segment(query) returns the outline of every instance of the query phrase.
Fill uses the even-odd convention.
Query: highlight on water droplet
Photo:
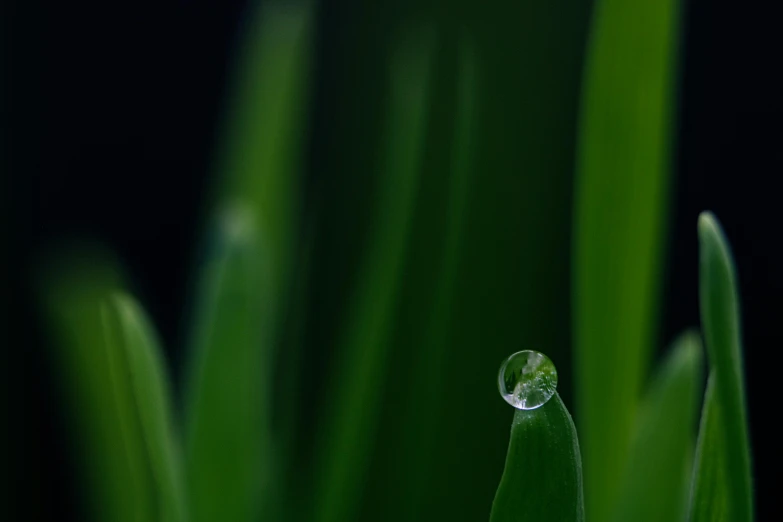
[[[535,409],[545,404],[555,394],[557,383],[557,371],[551,360],[545,355],[539,352],[530,350],[525,350],[513,354],[504,361],[499,369],[498,384],[500,393],[504,399],[515,408],[525,410]]]

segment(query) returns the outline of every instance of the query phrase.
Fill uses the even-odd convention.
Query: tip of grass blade
[[[671,355],[671,360],[669,363],[676,367],[683,365],[689,365],[693,364],[697,366],[702,362],[701,336],[697,330],[687,330],[678,337],[675,342],[676,349]]]
[[[715,376],[715,399],[722,425],[719,430],[725,439],[722,456],[725,460],[725,476],[729,478],[727,485],[727,505],[730,521],[753,521],[754,515],[752,485],[752,469],[749,443],[748,422],[745,394],[738,285],[729,243],[716,217],[707,211],[699,215],[698,226],[700,249],[700,303],[702,323],[710,366]]]
[[[514,522],[524,520],[534,520],[538,522],[583,522],[584,516],[581,458],[576,430],[570,414],[557,393],[542,407],[532,410],[516,410],[512,424],[509,446],[504,472],[492,508],[490,522]]]
[[[716,219],[714,215],[711,211],[703,211],[699,214],[698,221],[698,227],[699,231],[703,233],[707,230],[707,227],[715,228],[717,224],[716,223]]]
[[[711,238],[717,239],[717,244],[723,247],[726,241],[723,231],[715,215],[710,211],[704,211],[699,214],[697,228],[700,240],[703,242]],[[726,248],[720,248],[725,252]]]
[[[697,229],[700,242],[703,246],[707,241],[728,261],[727,264],[731,269],[732,276],[734,266],[733,257],[728,246],[729,242],[717,217],[710,211],[702,211],[699,215]]]

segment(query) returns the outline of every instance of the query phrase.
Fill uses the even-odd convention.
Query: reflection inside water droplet
[[[557,373],[554,365],[548,357],[541,353],[530,350],[525,350],[513,354],[503,362],[500,368],[498,379],[499,390],[505,401],[516,408],[526,410],[538,408],[547,402],[555,394],[557,383]]]

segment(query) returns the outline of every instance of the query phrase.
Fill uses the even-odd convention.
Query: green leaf
[[[578,438],[571,416],[557,393],[544,406],[531,410],[516,410],[513,421],[505,469],[492,506],[490,522],[584,522],[584,511],[582,485],[582,469]]]
[[[240,208],[226,210],[218,222],[212,257],[204,265],[197,300],[198,304],[186,394],[186,451],[191,511],[194,521],[229,520],[239,522],[258,520],[269,492],[269,474],[273,467],[269,424],[270,406],[270,313],[269,264],[264,251],[257,243],[258,236],[251,213]]]
[[[730,488],[726,474],[726,450],[723,429],[715,387],[715,377],[714,370],[709,379],[705,395],[695,456],[690,504],[690,522],[727,522],[731,520],[728,515],[727,503]]]
[[[48,276],[45,291],[47,309],[52,327],[54,354],[73,430],[71,434],[79,453],[79,470],[82,474],[84,499],[93,520],[113,522],[145,520],[167,522],[185,521],[178,443],[173,432],[168,382],[161,354],[151,327],[140,308],[129,298],[120,293],[120,278],[113,262],[104,256],[79,252],[75,262],[55,256],[59,268]]]
[[[325,404],[321,423],[323,431],[317,455],[314,511],[309,519],[321,522],[334,522],[352,519],[361,499],[362,483],[367,471],[367,459],[381,414],[380,403],[390,347],[390,329],[395,311],[412,219],[412,209],[422,168],[421,162],[432,49],[432,35],[416,33],[409,36],[393,56],[389,73],[391,83],[386,140],[387,148],[382,156],[380,193],[371,239],[359,273],[347,320],[337,350],[338,359],[330,382],[329,401]]]
[[[112,369],[117,377],[116,383],[122,382],[119,373],[126,372],[131,393],[131,406],[139,427],[143,456],[149,469],[149,475],[153,516],[147,520],[177,522],[186,520],[179,441],[175,438],[172,418],[171,391],[156,335],[152,326],[143,311],[133,298],[122,293],[114,293],[100,309],[107,334]],[[119,345],[116,349],[111,346],[112,337]]]
[[[614,519],[618,522],[673,522],[685,519],[693,438],[698,408],[699,391],[702,383],[701,368],[702,358],[699,338],[696,333],[686,333],[676,340],[673,348],[655,377],[650,390],[640,409],[628,462]]]
[[[574,348],[576,396],[582,447],[584,452],[586,509],[590,520],[608,520],[618,495],[630,445],[636,409],[646,377],[650,351],[655,341],[672,134],[673,92],[679,19],[677,0],[645,0],[638,2],[603,0],[596,4],[583,84],[575,195],[574,234]]]
[[[197,521],[227,520],[245,522],[273,516],[282,505],[282,480],[271,480],[280,476],[286,459],[279,444],[275,446],[271,431],[274,366],[280,353],[282,324],[289,304],[297,245],[301,170],[305,139],[304,125],[308,104],[308,78],[312,48],[313,2],[305,1],[264,3],[247,26],[240,52],[218,160],[216,198],[209,215],[216,215],[217,240],[200,276],[186,394],[188,465],[193,518]],[[286,353],[286,360],[298,361],[296,354]]]
[[[706,421],[702,424],[708,432],[701,434],[699,450],[705,452],[721,452],[726,482],[726,497],[727,519],[736,522],[749,522],[753,520],[752,476],[742,357],[738,294],[734,265],[727,241],[717,220],[709,211],[700,214],[698,226],[700,245],[700,302],[702,326],[708,351],[711,370],[714,381],[714,405],[708,403],[709,413],[717,429],[713,433]],[[702,464],[696,478],[697,492],[701,489],[700,481],[717,479],[704,479],[700,476],[711,468]],[[703,464],[706,455],[700,454],[696,458]],[[696,498],[696,505],[702,504],[704,499]],[[722,443],[716,440],[723,437]]]
[[[268,251],[268,261],[275,276],[271,281],[277,294],[287,288],[292,250],[295,246],[299,196],[300,173],[305,143],[305,124],[308,104],[308,82],[312,47],[313,3],[307,0],[289,2],[277,1],[265,2],[247,25],[240,50],[220,149],[218,155],[216,180],[219,185],[214,192],[219,199],[218,206],[239,201],[251,212]]]
[[[395,482],[397,493],[391,496],[385,487],[377,503],[369,505],[365,498],[365,509],[382,511],[375,518],[386,520],[398,519],[411,520],[423,517],[422,508],[431,491],[430,485],[443,472],[433,465],[432,457],[440,442],[440,431],[448,428],[442,420],[450,414],[441,408],[442,393],[449,385],[449,376],[443,369],[443,361],[448,358],[453,348],[450,325],[453,313],[466,217],[466,206],[475,175],[474,150],[476,135],[477,68],[475,48],[466,42],[460,48],[456,82],[450,82],[456,89],[455,106],[448,106],[454,113],[454,121],[443,122],[454,127],[450,136],[453,144],[443,159],[443,170],[451,175],[446,183],[437,178],[429,180],[437,189],[437,196],[446,202],[440,207],[432,199],[418,198],[417,209],[428,217],[430,212],[442,212],[445,216],[443,227],[437,231],[442,237],[442,244],[433,244],[431,235],[424,235],[425,245],[435,259],[428,259],[433,269],[433,291],[431,299],[422,286],[408,287],[417,300],[408,299],[405,305],[422,320],[418,335],[402,334],[409,340],[406,346],[398,341],[397,351],[405,367],[393,366],[386,371],[402,377],[387,386],[386,395],[394,394],[404,401],[398,415],[384,403],[385,415],[379,447],[394,444],[398,451],[386,453],[383,472],[389,482]],[[415,255],[409,255],[406,266],[406,281],[409,286],[415,270],[414,265],[422,260]],[[420,234],[426,225],[422,224],[415,234]],[[395,341],[400,332],[396,330]]]

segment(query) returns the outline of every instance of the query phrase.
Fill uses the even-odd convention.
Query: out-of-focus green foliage
[[[456,110],[450,160],[446,166],[450,175],[444,194],[446,200],[444,234],[440,259],[430,260],[438,266],[432,288],[432,301],[427,301],[428,307],[422,304],[422,329],[416,341],[415,362],[405,374],[404,382],[392,382],[393,389],[403,395],[398,416],[384,423],[385,440],[396,440],[401,451],[395,456],[389,455],[385,463],[389,468],[391,477],[407,477],[397,485],[397,501],[388,498],[389,510],[381,516],[385,519],[399,518],[414,520],[422,516],[422,508],[431,489],[430,485],[441,473],[430,465],[430,458],[439,446],[441,425],[447,414],[442,408],[443,392],[451,383],[448,373],[442,370],[444,361],[448,359],[454,348],[449,342],[451,323],[461,250],[463,246],[466,205],[472,184],[475,180],[475,167],[472,155],[475,135],[476,104],[477,100],[476,83],[477,78],[475,49],[466,44],[460,50],[456,91]],[[420,469],[420,473],[410,474],[409,469]]]
[[[613,515],[615,522],[630,521],[641,522],[674,521],[683,520],[686,510],[690,479],[690,470],[698,409],[699,391],[704,383],[701,375],[702,353],[698,336],[694,333],[686,333],[675,342],[670,353],[657,372],[646,396],[638,411],[627,464],[624,471],[620,493]]]
[[[726,471],[726,453],[725,442],[715,388],[715,377],[712,373],[709,378],[707,389],[705,393],[697,443],[693,473],[693,481],[690,502],[689,521],[694,522],[726,522],[730,520],[727,505],[729,498],[731,486]]]
[[[188,388],[185,396],[187,464],[192,518],[195,522],[219,520],[250,522],[276,514],[283,486],[276,476],[282,474],[279,456],[282,446],[274,440],[272,420],[274,366],[278,355],[279,332],[290,289],[298,223],[302,153],[305,142],[303,128],[307,107],[313,9],[311,1],[265,4],[256,14],[242,40],[231,105],[225,123],[224,141],[218,157],[218,199],[212,206],[217,217],[202,272],[193,323]]]
[[[728,244],[719,223],[710,212],[701,213],[698,226],[700,245],[700,302],[702,325],[712,370],[710,386],[705,401],[705,413],[699,439],[692,509],[693,520],[729,520],[739,522],[753,521],[753,506],[751,464],[743,370],[738,294],[734,265]]]
[[[107,259],[82,253],[79,261],[62,260],[57,271],[49,275],[44,288],[49,318],[57,340],[54,357],[62,371],[62,390],[69,400],[74,421],[71,435],[76,441],[85,482],[86,504],[96,520],[180,522],[186,520],[178,441],[175,435],[169,396],[169,383],[155,335],[143,313],[132,299],[122,294],[117,269]]]
[[[253,216],[257,231],[265,243],[270,266],[274,273],[271,283],[276,294],[286,289],[296,241],[300,214],[301,170],[304,164],[305,128],[309,98],[310,72],[313,50],[314,5],[310,0],[297,0],[290,2],[275,1],[263,3],[247,25],[237,52],[237,67],[232,78],[232,88],[216,163],[216,186],[214,192],[217,207],[238,200]]]
[[[617,502],[632,436],[636,409],[640,398],[655,337],[669,171],[679,10],[676,0],[645,0],[637,2],[601,0],[595,6],[584,76],[575,189],[573,273],[574,349],[576,402],[585,469],[585,496],[587,517],[596,520],[610,520],[612,506]]]
[[[250,522],[259,518],[271,492],[270,474],[275,467],[270,429],[271,403],[271,328],[272,294],[269,283],[269,262],[265,245],[258,243],[258,236],[252,214],[237,207],[228,209],[216,225],[212,254],[204,265],[197,298],[200,308],[195,316],[188,387],[186,391],[185,428],[186,463],[192,518],[193,522],[223,519]]]
[[[332,394],[323,411],[323,431],[320,452],[316,457],[316,487],[311,520],[334,522],[353,518],[367,473],[367,461],[382,413],[381,400],[391,346],[392,322],[403,277],[403,265],[412,226],[412,211],[422,170],[423,132],[426,126],[426,111],[434,34],[407,35],[392,58],[389,76],[391,82],[387,132],[385,138],[388,148],[379,169],[383,172],[370,243],[367,248],[366,257],[357,274],[355,294],[349,305],[347,320],[337,348],[337,364],[327,392]]]
[[[105,330],[112,374],[116,391],[120,390],[122,378],[117,378],[121,372],[127,372],[131,395],[129,398],[131,413],[138,424],[144,457],[148,468],[145,473],[150,493],[151,508],[145,520],[168,522],[179,522],[187,520],[185,505],[179,441],[172,418],[171,395],[167,372],[154,331],[145,314],[133,298],[121,293],[114,293],[101,306],[101,317]],[[133,432],[133,428],[123,425],[123,435]]]

